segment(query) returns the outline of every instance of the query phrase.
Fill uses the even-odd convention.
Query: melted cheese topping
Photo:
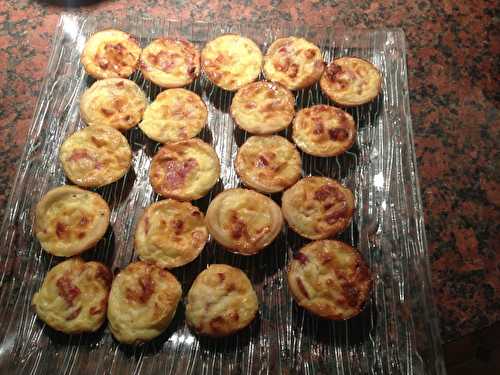
[[[126,78],[130,76],[136,69],[141,51],[139,44],[130,34],[117,30],[110,29],[98,32],[92,35],[87,41],[84,47],[81,57],[81,62],[89,75],[96,79],[100,79],[117,77]]]
[[[88,89],[83,94],[80,101],[80,110],[83,121],[90,126],[109,126],[122,131],[132,128],[140,122],[147,104],[146,96],[136,84],[130,80],[118,78],[110,78],[97,81]]]
[[[142,52],[139,65],[144,77],[161,87],[168,88],[181,87],[189,84],[199,75],[200,69],[200,54],[194,45],[185,40],[178,40],[167,38],[159,38],[150,43]]]
[[[150,181],[153,188],[156,192],[162,196],[184,201],[195,200],[200,198],[207,194],[210,189],[215,185],[220,175],[220,163],[215,151],[211,146],[199,139],[191,139],[189,140],[172,143],[163,146],[153,158],[151,165],[150,176]]]
[[[192,261],[199,255],[208,239],[208,231],[206,227],[203,214],[199,209],[187,202],[181,202],[168,199],[153,204],[146,209],[138,224],[135,236],[135,246],[137,253],[142,260],[155,262],[159,266],[163,268],[172,268],[184,265]]]
[[[336,156],[344,152],[350,148],[355,141],[357,131],[355,123],[351,115],[335,107],[324,105],[316,105],[305,109],[298,112],[294,120],[292,137],[297,146],[303,151],[311,155],[323,157]]]
[[[346,244],[339,241],[324,240],[313,242],[302,248],[294,257],[289,266],[288,277],[288,284],[294,298],[299,305],[313,313],[327,319],[338,320],[346,320],[360,313],[368,298],[370,293],[372,282],[370,270],[357,250]]]
[[[98,126],[94,126],[85,128],[74,133],[65,140],[60,149],[59,158],[66,175],[73,183],[83,187],[100,187],[114,182],[118,180],[126,174],[131,164],[132,152],[127,140],[119,131],[110,127]]]
[[[333,101],[342,106],[355,106],[367,103],[371,101],[379,94],[381,87],[381,75],[377,68],[369,62],[360,58],[350,57],[343,57],[334,60],[328,65],[320,81],[320,85],[323,92]]]
[[[199,96],[192,92],[184,89],[170,89],[161,92],[145,111],[144,118],[139,127],[148,137],[158,142],[163,143],[173,142],[187,139],[195,137],[203,128],[207,121],[208,112],[205,104]]]
[[[262,62],[262,54],[258,46],[250,39],[237,35],[230,34],[221,36],[207,43],[201,54],[201,60],[203,68],[209,80],[218,86],[226,90],[234,91],[247,84],[256,80],[260,73]]]
[[[299,153],[293,144],[281,136],[251,136],[240,148],[236,160],[235,166],[238,174],[241,179],[247,186],[266,193],[272,193],[281,191],[295,183],[301,176],[302,165]]]
[[[111,272],[102,264],[97,262],[85,262],[79,258],[71,258],[53,267],[47,274],[39,291],[35,293],[32,300],[37,316],[51,327],[59,331],[70,334],[95,331],[103,324],[105,317],[109,290],[112,278]]]
[[[182,294],[181,285],[171,273],[152,264],[141,262],[136,262],[129,265],[117,275],[113,282],[109,298],[107,315],[111,332],[118,341],[128,344],[135,344],[150,340],[160,335],[169,325],[175,313]]]
[[[282,229],[283,223],[283,218],[278,205],[269,198],[259,193],[250,190],[237,188],[226,190],[218,195],[210,204],[207,211],[207,222],[208,230],[215,240],[230,251],[244,255],[254,255],[271,243]]]
[[[45,194],[36,207],[35,220],[35,234],[44,250],[54,255],[68,257],[78,254],[92,247],[104,236],[109,223],[110,211],[108,205],[99,194],[78,188],[74,186],[62,186],[51,190]]]
[[[264,64],[263,69],[266,79],[280,83],[291,90],[301,89],[310,86],[320,79],[324,69],[324,62],[323,62],[320,49],[312,43],[302,38],[290,37],[278,39],[271,44],[264,58]]]
[[[353,214],[354,206],[354,198],[351,191],[334,180],[323,177],[306,177],[298,182],[284,193],[282,197],[282,209],[284,217],[290,227],[300,235],[309,239],[323,239],[334,236],[343,231],[349,224]]]
[[[249,279],[241,270],[224,264],[212,264],[197,276],[187,296],[186,317],[187,322],[198,334],[218,337],[229,335],[247,326],[256,316],[258,309],[258,299]]]
[[[259,81],[247,85],[238,90],[233,99],[231,106],[231,114],[239,127],[251,133],[258,134],[270,134],[284,129],[289,126],[295,114],[294,106],[295,102],[295,98],[289,90],[278,84],[264,81]]]

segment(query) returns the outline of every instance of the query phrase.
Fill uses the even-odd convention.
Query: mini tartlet
[[[193,92],[180,88],[175,89],[169,89],[161,92],[145,111],[143,121],[139,124],[139,128],[145,133],[147,137],[161,143],[166,143],[179,141],[192,138],[199,134],[207,122],[208,112],[205,104],[200,97]]]
[[[119,78],[109,78],[94,82],[91,87],[84,92],[80,100],[80,111],[82,119],[88,126],[109,126],[121,131],[127,130],[138,124],[141,120],[147,105],[147,100],[144,93],[137,84],[130,80]]]
[[[32,304],[38,317],[55,330],[70,334],[74,334],[97,331],[105,320],[109,290],[111,285],[112,275],[108,268],[99,262],[85,262],[80,258],[76,257],[64,261],[53,267],[47,274],[39,290],[33,295]]]
[[[355,57],[342,57],[333,60],[329,63],[320,81],[320,86],[324,94],[334,102],[341,106],[349,107],[356,106],[368,103],[377,97],[381,89],[382,76],[378,69],[371,63],[365,60]]]
[[[258,301],[257,296],[249,279],[240,269],[223,264],[213,264],[198,275],[187,295],[186,318],[188,324],[197,334],[215,337],[228,336],[248,326],[254,319],[258,311]]]
[[[324,64],[320,49],[314,44],[302,38],[292,37],[286,37],[278,39],[271,44],[264,58],[263,71],[266,79],[279,83],[291,90],[296,90],[305,88],[310,86],[320,79],[324,69]]]
[[[267,193],[273,193],[281,191],[291,186],[300,179],[302,170],[302,164],[300,155],[295,146],[283,137],[275,135],[271,136],[251,136],[239,149],[235,163],[235,168],[238,175],[245,185],[262,192]]]
[[[107,315],[111,332],[118,342],[129,344],[139,344],[150,340],[158,336],[168,327],[174,316],[182,294],[181,284],[171,273],[153,264],[139,261],[130,264],[117,275],[113,281],[109,297]]]
[[[251,39],[235,34],[227,34],[218,37],[208,42],[202,51],[201,56],[201,62],[203,70],[210,81],[225,90],[234,91],[251,82],[255,81],[258,77],[261,71],[262,61],[262,54],[258,46]]]
[[[138,255],[141,260],[153,262],[163,268],[173,268],[182,266],[194,260],[202,251],[208,238],[208,231],[206,227],[203,213],[196,207],[188,202],[179,202],[171,199],[167,199],[152,204],[145,211],[138,223],[135,235],[135,248]]]
[[[295,114],[295,98],[291,92],[280,84],[264,81],[259,81],[250,83],[239,89],[233,98],[230,111],[233,118],[238,126],[249,133],[262,135],[267,134],[271,134],[283,130],[289,126]]]
[[[214,149],[208,144],[199,139],[191,139],[164,145],[153,158],[149,175],[151,184],[155,192],[164,197],[185,201],[195,200],[200,198],[207,194],[210,189],[215,185],[219,178],[220,172],[220,162]]]
[[[127,78],[136,70],[141,52],[141,47],[135,38],[126,32],[112,29],[97,32],[88,39],[84,47],[81,57],[81,61],[87,73],[95,79],[114,78]]]
[[[311,107],[305,108],[298,112],[293,122],[293,130],[292,137],[296,145],[304,152],[311,155],[321,157],[329,157],[339,155],[351,148],[355,141],[357,132],[356,125],[352,116],[341,109],[325,105],[316,105]]]
[[[314,177],[305,177],[283,193],[282,200],[282,209],[283,215],[290,228],[302,236],[306,238],[314,240],[332,237],[345,230],[350,223],[354,212],[354,196],[350,190],[335,180],[324,177]]]
[[[90,126],[75,132],[66,139],[60,147],[59,158],[66,176],[74,183],[82,187],[89,188],[99,187],[110,184],[118,180],[124,176],[130,168],[132,159],[132,152],[127,140],[120,131],[108,126]]]
[[[35,210],[35,233],[43,249],[49,253],[57,256],[68,257],[79,254],[93,247],[105,234],[109,224],[110,214],[109,206],[99,194],[76,187],[67,185],[55,188],[46,193],[38,203]]]
[[[370,270],[359,252],[343,242],[330,240],[320,240],[307,244],[294,255],[294,259],[289,263],[287,279],[289,288],[293,297],[297,304],[312,313],[323,318],[333,320],[346,320],[358,315],[364,307],[369,297],[372,285],[372,278]]]
[[[206,216],[208,230],[214,239],[229,251],[243,255],[252,255],[261,251],[275,239],[283,227],[283,217],[279,207],[275,202],[266,196],[251,190],[236,188],[227,190],[217,195],[209,205]]]
[[[186,86],[192,82],[200,73],[200,54],[196,47],[191,43],[185,40],[168,38],[163,37],[154,40],[142,50],[139,66],[145,78],[151,81],[157,85],[164,88],[173,88]]]

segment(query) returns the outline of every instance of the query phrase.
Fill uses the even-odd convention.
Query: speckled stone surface
[[[408,64],[411,107],[429,247],[434,295],[440,315],[443,340],[449,341],[492,324],[500,318],[500,249],[498,238],[500,231],[500,123],[499,110],[500,44],[498,6],[496,1],[372,1],[296,1],[193,1],[185,5],[183,1],[158,2],[149,0],[105,1],[48,1],[8,0],[0,3],[0,206],[3,212],[39,92],[50,51],[51,39],[61,11],[71,8],[64,4],[72,4],[71,11],[84,14],[108,12],[118,14],[138,12],[188,20],[236,20],[259,21],[288,20],[313,24],[332,24],[350,27],[402,27],[406,33],[408,45]]]

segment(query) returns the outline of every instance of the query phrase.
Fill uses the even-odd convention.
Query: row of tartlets
[[[319,80],[324,93],[338,103],[344,91],[344,105],[358,105],[372,100],[380,89],[380,73],[369,63],[356,57],[333,60],[325,70],[319,48],[301,38],[282,38],[272,44],[264,58],[255,42],[237,35],[225,35],[208,43],[200,55],[190,42],[162,38],[154,41],[143,50],[130,35],[114,29],[94,34],[85,45],[81,60],[88,74],[98,79],[82,96],[80,103],[81,117],[88,126],[67,138],[60,148],[60,160],[67,177],[75,184],[85,188],[99,187],[115,182],[126,174],[131,164],[131,148],[121,132],[138,125],[149,138],[165,144],[151,160],[150,181],[154,190],[165,199],[148,206],[137,225],[134,246],[140,261],[130,264],[113,279],[109,269],[97,262],[84,262],[77,255],[93,247],[104,235],[109,224],[110,209],[100,195],[74,186],[58,187],[48,192],[36,206],[35,233],[45,251],[58,256],[73,257],[51,268],[33,302],[38,316],[53,328],[68,333],[96,331],[107,315],[111,331],[117,340],[129,344],[150,340],[165,330],[174,315],[182,294],[182,286],[167,269],[183,266],[198,257],[210,235],[227,250],[244,255],[257,254],[267,247],[282,230],[284,223],[303,237],[314,240],[295,254],[288,267],[288,284],[296,303],[317,315],[329,319],[347,319],[359,313],[367,300],[371,286],[371,274],[359,252],[347,244],[328,239],[343,231],[350,223],[354,208],[354,197],[350,190],[336,181],[325,177],[302,177],[302,164],[299,152],[286,138],[271,134],[284,129],[293,122],[293,140],[302,151],[317,156],[335,156],[349,149],[355,141],[356,127],[351,115],[338,108],[324,105],[313,106],[295,113],[293,90],[309,86]],[[211,265],[195,279],[187,296],[186,321],[198,334],[224,336],[246,327],[254,318],[258,309],[257,296],[248,278],[242,271],[228,265]],[[206,215],[189,202],[205,196],[219,179],[220,165],[216,152],[210,145],[195,137],[207,123],[207,108],[199,95],[179,87],[189,84],[200,73],[200,63],[209,80],[226,90],[238,90],[231,105],[231,113],[237,125],[253,135],[240,147],[234,167],[245,185],[256,190],[230,189],[218,194],[209,205]],[[131,75],[138,65],[146,78],[166,88],[149,106],[143,92],[133,81],[122,78]],[[284,192],[281,207],[262,193]],[[255,82],[262,67],[268,81]]]
[[[113,78],[97,81],[83,93],[80,103],[80,110],[83,121],[90,127],[107,126],[121,131],[125,131],[137,125],[150,139],[164,144],[189,139],[198,135],[207,123],[208,113],[206,105],[198,95],[184,88],[168,89],[160,93],[151,104],[147,104],[146,96],[134,82],[126,79]],[[292,139],[303,152],[316,156],[323,157],[336,156],[348,150],[356,140],[356,125],[352,116],[342,109],[327,105],[315,105],[295,112],[295,96],[280,84],[264,81],[250,83],[237,91],[231,103],[230,112],[236,124],[249,133],[257,135],[268,135],[284,130],[292,124]],[[116,132],[108,131],[108,137],[113,137],[119,143],[120,135]],[[86,132],[96,132],[94,129]]]
[[[211,82],[225,90],[235,91],[256,80],[262,71],[267,80],[278,83],[290,90],[296,90],[306,88],[319,81],[322,91],[333,101],[342,106],[357,106],[373,100],[379,93],[381,86],[381,74],[374,65],[367,61],[356,57],[343,57],[335,59],[325,66],[319,47],[303,38],[291,37],[280,38],[271,43],[264,57],[256,43],[249,38],[234,34],[226,34],[209,41],[200,53],[190,41],[167,38],[157,38],[142,50],[136,38],[120,30],[105,30],[96,33],[87,41],[81,56],[81,61],[87,73],[95,79],[116,78],[128,78],[138,67],[145,78],[164,88],[176,88],[188,85],[203,71]]]

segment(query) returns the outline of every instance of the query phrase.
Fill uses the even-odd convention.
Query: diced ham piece
[[[165,175],[164,180],[164,184],[167,188],[171,189],[175,189],[181,187],[184,183],[187,176],[198,164],[196,160],[191,158],[185,161],[173,160],[167,160],[164,164]]]

